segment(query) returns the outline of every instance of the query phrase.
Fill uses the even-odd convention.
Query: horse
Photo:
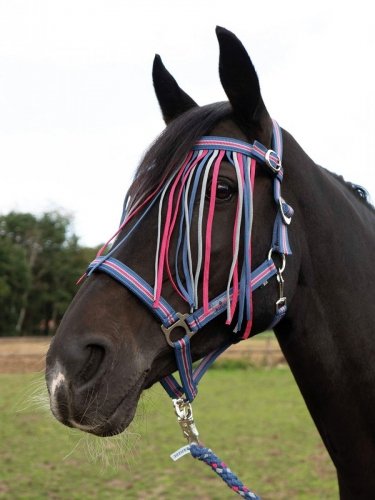
[[[243,338],[260,334],[272,325],[281,348],[337,472],[340,499],[374,499],[375,484],[375,389],[374,280],[375,209],[363,197],[364,192],[313,162],[290,133],[274,124],[262,99],[258,76],[242,41],[225,28],[216,27],[220,51],[219,75],[229,101],[200,106],[181,88],[156,54],[153,66],[153,83],[166,128],[145,154],[126,197],[122,223],[110,252],[99,256],[65,314],[47,354],[46,377],[52,413],[61,423],[102,437],[120,433],[132,422],[141,393],[159,381],[179,392],[170,375],[179,368],[179,359],[172,347],[187,339],[190,361],[197,361]],[[190,320],[197,308],[207,312],[218,295],[222,299],[210,321],[201,323],[199,333],[194,332]],[[261,286],[255,287],[251,277],[265,261],[270,271]],[[108,271],[115,265],[129,273],[126,284]],[[275,226],[284,237],[282,247],[275,245]],[[168,326],[160,329],[162,313],[173,317]],[[190,371],[179,370],[188,379],[182,390],[192,381]],[[190,388],[189,401],[194,398],[194,385]],[[86,404],[95,394],[95,406]],[[278,150],[275,136],[280,131]],[[132,289],[131,278],[138,283]]]

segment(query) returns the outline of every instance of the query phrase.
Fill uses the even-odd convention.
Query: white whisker
[[[46,385],[43,374],[43,379],[39,375],[37,379],[30,382],[18,401],[14,404],[14,412],[19,413],[26,411],[30,409],[46,411],[50,412],[50,408],[48,391]]]

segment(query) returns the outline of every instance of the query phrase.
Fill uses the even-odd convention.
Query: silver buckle
[[[279,157],[275,151],[271,149],[269,149],[265,154],[265,162],[268,167],[275,173],[278,173],[280,170],[282,166],[281,161]],[[276,167],[271,163],[270,158],[271,153],[273,153],[277,156],[278,160]]]
[[[177,312],[176,314],[179,319],[174,323],[168,327],[162,324],[161,326],[161,330],[162,330],[166,338],[167,343],[172,347],[174,347],[174,343],[171,339],[171,333],[172,333],[174,329],[179,327],[185,330],[185,334],[187,335],[189,339],[193,336],[195,332],[192,332],[189,326],[186,322],[186,320],[189,316],[189,314],[184,314]]]
[[[287,216],[284,211],[283,205],[281,197],[279,199],[279,207],[281,215],[283,220],[286,225],[290,225],[292,218]]]

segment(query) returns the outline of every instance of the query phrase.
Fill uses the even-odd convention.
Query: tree
[[[25,250],[11,241],[0,237],[0,335],[11,335],[15,333],[16,327],[20,312],[25,306],[25,298],[30,288],[31,282],[31,274]]]
[[[75,283],[95,254],[95,250],[79,247],[77,236],[69,234],[71,219],[56,212],[48,212],[39,217],[28,213],[12,212],[0,218],[0,335],[24,332],[31,334],[49,334],[55,327],[76,291]]]

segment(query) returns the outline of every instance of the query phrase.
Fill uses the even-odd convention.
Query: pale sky
[[[292,134],[314,160],[351,181],[364,185],[375,200],[375,75],[375,26],[372,1],[319,1],[308,2],[285,0],[254,1],[139,0],[131,2],[123,0],[32,0],[0,0],[0,213],[4,214],[11,210],[40,212],[57,209],[74,217],[74,229],[82,244],[95,245],[107,239],[115,230],[119,222],[124,197],[134,171],[144,151],[162,129],[163,124],[152,86],[151,69],[154,53],[160,53],[166,66],[184,89],[200,104],[226,99],[218,77],[218,48],[214,29],[217,24],[230,29],[242,40],[252,59],[259,75],[263,98],[271,115]]]

